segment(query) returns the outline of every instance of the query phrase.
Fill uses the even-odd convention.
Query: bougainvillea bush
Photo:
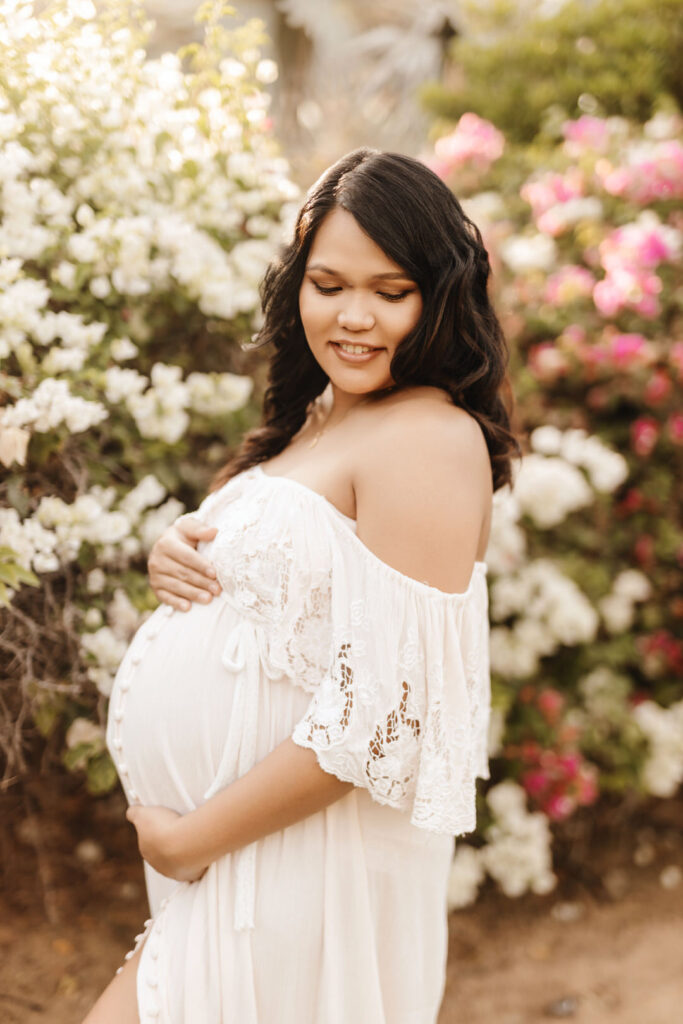
[[[545,891],[554,883],[547,852],[552,827],[607,793],[674,796],[683,778],[683,646],[681,642],[683,543],[680,504],[683,496],[683,341],[680,334],[683,171],[682,123],[679,114],[660,112],[642,127],[618,118],[583,117],[563,123],[559,137],[539,137],[530,150],[506,146],[501,131],[469,112],[424,157],[454,190],[483,231],[494,262],[496,298],[513,351],[512,374],[525,453],[511,493],[497,496],[489,560],[492,628],[491,659],[494,687],[493,782],[482,802],[480,841],[458,847],[453,871],[451,905],[470,902],[487,872],[508,892]]]
[[[6,782],[24,765],[28,723],[33,722],[59,752],[66,738],[66,764],[87,770],[88,785],[97,793],[116,783],[102,733],[108,690],[127,642],[155,600],[147,585],[145,554],[168,523],[203,497],[211,471],[254,416],[249,356],[237,342],[248,342],[259,316],[258,284],[286,226],[297,191],[270,137],[264,83],[273,79],[273,62],[262,59],[259,24],[228,32],[224,26],[222,4],[207,4],[199,15],[205,24],[205,43],[150,61],[143,48],[150,29],[135,3],[110,4],[99,14],[90,0],[58,2],[36,17],[31,2],[0,3],[0,472],[0,569],[2,692],[0,735]]]

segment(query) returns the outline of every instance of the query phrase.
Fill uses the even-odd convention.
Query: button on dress
[[[195,604],[185,613],[162,604],[138,629],[116,675],[109,707],[107,743],[129,802],[190,812],[246,772],[288,737],[315,751],[320,767],[355,786],[333,805],[213,862],[198,882],[178,883],[144,865],[151,915],[134,947],[143,946],[136,976],[140,1024],[435,1024],[443,994],[447,952],[447,884],[455,837],[475,829],[475,778],[488,778],[487,738],[490,701],[486,564],[476,561],[467,591],[449,594],[406,576],[382,561],[355,535],[355,522],[307,485],[252,467],[238,474],[204,500],[195,515],[219,531],[198,549],[215,567],[223,591],[207,605]]]

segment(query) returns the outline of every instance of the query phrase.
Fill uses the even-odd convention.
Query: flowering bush
[[[495,128],[476,120],[483,158],[426,159],[452,186],[483,231],[494,262],[498,302],[513,349],[513,377],[526,450],[511,490],[496,496],[489,549],[492,671],[496,706],[491,741],[495,779],[508,778],[491,788],[481,809],[479,835],[472,845],[459,844],[453,867],[451,905],[473,899],[487,871],[507,892],[549,884],[545,866],[521,882],[512,857],[506,873],[493,870],[490,794],[514,782],[516,795],[550,823],[560,822],[605,793],[634,789],[645,795],[672,796],[683,779],[683,646],[680,642],[682,545],[681,482],[683,347],[676,339],[681,317],[680,261],[683,225],[676,204],[682,189],[681,118],[660,112],[641,127],[617,118],[581,117],[563,124],[561,136],[538,141],[529,160],[517,149],[490,160]],[[528,164],[538,169],[519,182],[519,167]],[[537,828],[536,854],[550,843]],[[460,124],[445,139],[458,138]],[[436,158],[446,144],[435,143]]]
[[[116,781],[103,741],[105,699],[126,644],[155,601],[146,581],[145,554],[166,526],[203,496],[213,466],[225,457],[224,443],[244,429],[253,386],[249,360],[236,343],[251,334],[259,316],[258,284],[287,223],[297,191],[268,134],[267,97],[259,82],[272,80],[272,62],[261,59],[258,24],[230,32],[222,28],[223,4],[205,4],[200,17],[206,24],[204,44],[150,61],[142,48],[150,27],[141,21],[139,4],[123,1],[98,14],[90,0],[54,2],[37,18],[30,2],[0,2],[3,60],[0,74],[0,462],[2,466],[0,525],[0,600],[6,605],[0,647],[11,689],[4,695],[0,736],[8,774],[22,764],[27,709],[43,733],[66,738],[66,765],[87,768],[90,789],[101,792]],[[205,453],[198,467],[192,454]]]

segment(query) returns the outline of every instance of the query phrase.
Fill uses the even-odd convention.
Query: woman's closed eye
[[[397,293],[388,293],[380,291],[377,292],[378,295],[388,301],[395,302],[400,301],[412,293],[413,289],[407,289]],[[320,294],[327,295],[332,295],[341,291],[341,286],[324,286],[313,280],[313,285]]]

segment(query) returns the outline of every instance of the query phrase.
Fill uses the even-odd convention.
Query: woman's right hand
[[[191,602],[198,601],[205,604],[221,591],[213,566],[196,551],[198,541],[212,541],[218,530],[214,527],[208,527],[195,517],[185,514],[168,527],[152,547],[148,560],[150,585],[159,600],[183,611],[189,610]]]

